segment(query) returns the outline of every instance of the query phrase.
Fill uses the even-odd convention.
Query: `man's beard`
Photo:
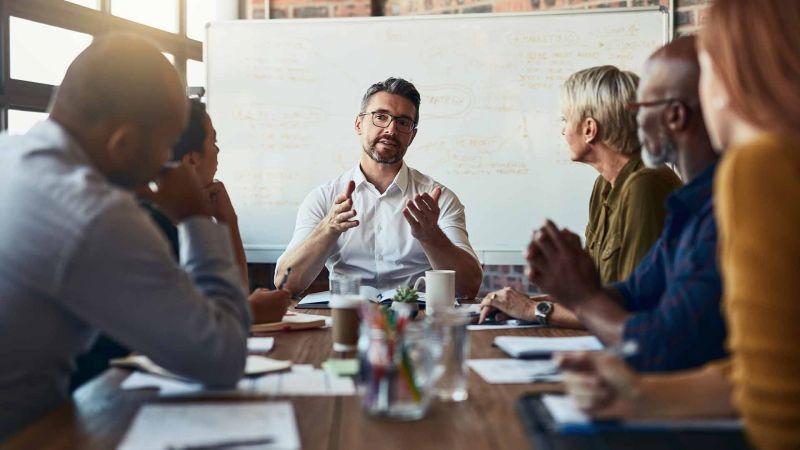
[[[663,140],[664,142],[661,146],[662,151],[658,156],[654,155],[648,150],[646,145],[642,143],[641,150],[641,154],[642,160],[646,167],[651,168],[657,168],[665,165],[674,163],[676,162],[677,150],[674,143]]]
[[[377,140],[373,145],[368,148],[364,148],[364,152],[374,161],[381,164],[385,164],[389,165],[398,163],[398,162],[402,161],[407,149],[400,146],[400,145],[396,140],[398,151],[393,157],[387,158],[380,156],[375,147],[377,144]]]

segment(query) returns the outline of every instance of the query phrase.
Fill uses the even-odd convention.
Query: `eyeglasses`
[[[636,111],[643,107],[651,107],[676,102],[688,108],[688,105],[683,100],[676,98],[667,98],[663,99],[639,102],[628,102],[625,108]]]
[[[371,113],[373,126],[374,125],[381,128],[387,128],[394,120],[397,130],[404,133],[410,133],[415,129],[417,124],[410,118],[399,116],[394,116],[385,112],[379,111],[374,111],[369,113],[362,113],[358,115],[361,117]]]

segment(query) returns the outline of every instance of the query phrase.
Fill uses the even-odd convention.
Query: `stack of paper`
[[[342,377],[336,376],[319,369],[315,369],[311,366],[298,365],[291,372],[281,373],[264,376],[250,381],[251,385],[249,389],[254,393],[278,396],[284,395],[293,396],[348,396],[356,394],[353,380],[348,377]]]
[[[330,291],[325,291],[316,293],[308,294],[299,301],[297,308],[318,308],[322,309],[331,307],[329,305],[331,299],[331,295]],[[382,292],[371,286],[361,286],[360,293],[363,297],[375,303],[389,304],[396,293],[396,289],[387,290]],[[421,307],[425,307],[425,293],[420,291],[418,303]]]
[[[522,384],[540,381],[551,382],[561,381],[561,375],[557,370],[553,362],[549,360],[527,360],[505,359],[475,359],[473,360],[468,360],[469,367],[476,372],[487,382],[493,384]]]
[[[306,314],[289,311],[280,322],[276,322],[256,324],[251,325],[251,332],[264,332],[287,331],[308,329],[324,327],[329,324],[331,318],[326,316]]]
[[[202,384],[147,373],[135,372],[123,381],[121,386],[123,390],[138,389],[159,389],[159,395],[163,397],[172,396],[192,396],[205,397],[239,395],[259,395],[320,396],[348,396],[356,394],[353,380],[348,377],[340,377],[315,368],[309,365],[294,365],[291,371],[277,373],[255,378],[247,378],[240,380],[236,388],[231,390],[208,390]]]
[[[511,356],[517,358],[526,358],[549,357],[553,352],[572,351],[588,351],[603,350],[603,345],[595,336],[567,337],[529,337],[507,336],[497,336],[493,344]]]
[[[113,366],[134,369],[165,377],[173,378],[181,380],[188,380],[159,366],[150,360],[147,356],[141,355],[131,355],[123,358],[112,359],[109,363]],[[246,360],[245,375],[250,376],[286,370],[292,366],[292,362],[288,361],[278,360],[262,356],[254,355],[249,355]]]
[[[119,448],[123,450],[157,449],[212,448],[233,448],[239,446],[248,448],[294,450],[300,450],[300,441],[292,405],[287,402],[249,402],[237,403],[150,404],[142,407]]]

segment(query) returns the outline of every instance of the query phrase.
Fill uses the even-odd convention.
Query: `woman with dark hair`
[[[190,111],[188,124],[180,138],[173,148],[173,161],[192,167],[205,188],[212,216],[219,222],[227,224],[230,230],[232,246],[245,289],[249,289],[247,262],[238,226],[238,219],[224,184],[214,178],[217,171],[219,147],[217,146],[216,131],[203,103],[193,97],[190,101]],[[275,308],[286,308],[290,294],[286,291],[270,291],[266,289],[256,289],[249,298],[254,323],[264,322],[266,317],[274,317]],[[148,209],[171,243],[176,259],[178,258],[177,230],[174,224],[162,213],[147,202],[143,202],[143,206]]]
[[[216,143],[216,131],[203,103],[193,97],[190,101],[190,112],[187,127],[173,148],[173,161],[192,167],[205,188],[211,214],[219,222],[224,223],[230,228],[233,251],[240,272],[244,290],[249,288],[246,257],[239,231],[237,216],[223,183],[214,179],[217,170],[219,149]],[[71,380],[71,388],[74,389],[108,368],[109,360],[127,355],[131,351],[104,335],[100,335],[91,350],[78,358]],[[285,310],[289,303],[290,292],[282,290],[272,291],[258,288],[248,298],[254,323],[265,322],[267,317],[272,318],[276,316],[276,310]],[[139,204],[148,211],[169,242],[175,259],[179,259],[178,231],[172,220],[147,200],[141,200]]]
[[[716,212],[720,235],[719,257],[724,286],[723,309],[729,329],[730,359],[695,371],[665,375],[639,376],[618,359],[604,355],[563,355],[560,362],[567,371],[567,388],[580,407],[597,417],[703,417],[740,414],[750,440],[761,449],[800,449],[800,327],[796,326],[800,311],[797,297],[800,287],[800,82],[800,2],[780,0],[716,0],[711,6],[697,46],[701,67],[700,93],[705,120],[713,143],[725,153],[715,181]]]

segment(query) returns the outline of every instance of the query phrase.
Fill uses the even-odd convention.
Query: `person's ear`
[[[410,146],[414,139],[417,133],[417,128],[414,128],[410,134],[411,134],[409,141],[408,146]]]
[[[359,115],[356,116],[354,124],[354,128],[357,135],[361,135],[363,131],[362,126],[363,116],[359,114]]]
[[[685,104],[678,102],[674,102],[664,109],[663,116],[667,126],[672,131],[681,131],[687,127],[690,112]]]
[[[200,152],[190,151],[182,156],[181,161],[182,163],[191,167],[196,167],[198,164],[201,157]]]
[[[595,119],[590,117],[583,120],[581,132],[586,144],[590,144],[594,142],[597,137],[599,132],[599,128],[598,124]]]
[[[120,124],[111,130],[106,145],[108,157],[115,165],[123,167],[127,166],[129,162],[141,157],[139,154],[139,145],[142,137],[138,128],[131,124]]]

